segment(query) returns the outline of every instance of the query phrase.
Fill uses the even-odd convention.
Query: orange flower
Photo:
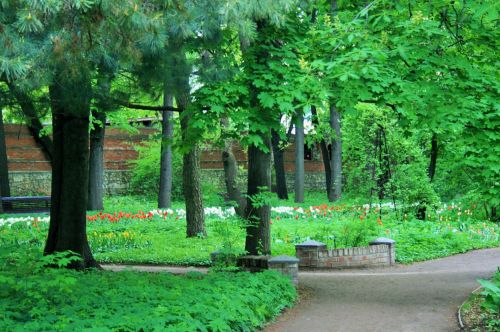
[[[377,223],[382,226],[383,225],[382,221],[380,217],[377,218]]]

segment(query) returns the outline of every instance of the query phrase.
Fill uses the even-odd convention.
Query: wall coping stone
[[[296,249],[298,246],[299,248],[304,247],[326,247],[326,244],[324,243],[313,240],[308,240],[304,242],[299,244],[295,245]]]
[[[298,263],[300,260],[298,258],[286,255],[279,255],[268,260],[268,263]]]
[[[396,242],[395,240],[387,238],[381,237],[369,242],[369,245],[376,245],[385,244],[390,245],[390,246],[395,244]]]

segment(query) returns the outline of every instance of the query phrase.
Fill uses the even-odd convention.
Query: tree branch
[[[136,104],[128,102],[122,101],[116,101],[118,105],[127,108],[140,110],[161,111],[181,112],[181,109],[170,106],[152,106]]]

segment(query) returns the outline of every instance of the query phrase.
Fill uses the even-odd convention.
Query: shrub
[[[159,188],[161,146],[161,140],[154,139],[136,147],[139,154],[136,160],[131,161],[132,167],[132,172],[131,185],[133,192],[141,194],[151,196],[157,195]],[[172,161],[173,166],[172,197],[173,200],[183,200],[182,173],[182,155],[174,151]]]

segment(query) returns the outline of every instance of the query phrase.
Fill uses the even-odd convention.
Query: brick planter
[[[315,241],[309,241],[296,245],[296,255],[299,260],[299,268],[305,268],[334,269],[388,266],[395,264],[395,241],[391,239],[380,238],[370,242],[370,246],[362,247],[331,249],[327,249],[327,246],[323,243]]]

